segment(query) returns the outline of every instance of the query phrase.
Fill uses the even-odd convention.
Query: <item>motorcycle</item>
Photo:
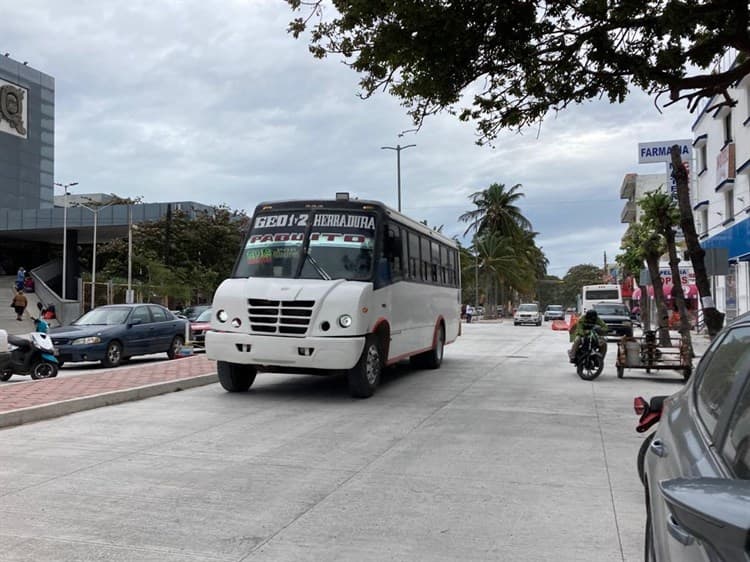
[[[56,377],[58,373],[58,361],[55,355],[56,351],[51,339],[46,333],[32,332],[25,335],[17,336],[11,335],[7,336],[8,346],[8,352],[0,352],[0,381],[8,381],[14,374],[28,376],[35,380]]]
[[[636,414],[640,416],[636,431],[639,433],[643,433],[659,422],[663,412],[665,399],[669,396],[653,396],[650,401],[646,401],[643,397],[638,396],[634,400],[634,410]],[[644,477],[644,468],[645,456],[654,438],[656,432],[654,431],[647,436],[644,440],[639,450],[637,458],[637,467],[640,480],[645,484]]]
[[[590,381],[598,377],[601,373],[603,369],[604,363],[599,341],[600,337],[600,331],[598,326],[591,330],[581,337],[581,342],[576,352],[573,362],[576,366],[578,376],[582,379]]]

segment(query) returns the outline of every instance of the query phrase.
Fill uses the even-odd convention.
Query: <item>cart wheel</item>
[[[622,366],[618,366],[616,367],[617,377],[619,378],[623,378],[624,374],[624,367]]]

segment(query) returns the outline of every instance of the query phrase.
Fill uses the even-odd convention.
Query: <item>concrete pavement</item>
[[[643,494],[634,463],[643,436],[636,434],[632,400],[635,395],[671,394],[682,386],[680,374],[663,372],[651,376],[636,370],[617,380],[611,352],[603,376],[592,382],[581,381],[565,358],[568,334],[544,328],[478,323],[464,326],[464,336],[447,349],[442,370],[418,372],[402,366],[389,373],[374,398],[351,400],[342,377],[260,375],[249,393],[232,395],[213,385],[0,430],[0,510],[3,514],[1,561],[150,560],[163,562],[209,560],[383,560],[636,561],[642,558]],[[167,362],[178,367],[201,357]],[[11,385],[40,386],[55,380]]]

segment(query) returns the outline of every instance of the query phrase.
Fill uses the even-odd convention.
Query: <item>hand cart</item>
[[[668,369],[682,372],[683,377],[686,382],[692,374],[692,354],[689,343],[681,337],[669,337],[670,345],[660,345],[659,338],[655,331],[646,331],[641,338],[623,337],[618,343],[616,366],[618,378],[623,378],[625,369],[645,369],[647,373],[663,369]]]

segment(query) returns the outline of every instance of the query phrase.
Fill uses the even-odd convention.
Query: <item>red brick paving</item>
[[[167,361],[157,362],[133,368],[112,369],[74,376],[17,383],[0,383],[0,413],[67,400],[134,388],[157,383],[187,379],[200,375],[216,373],[216,362],[206,359],[204,354]]]

